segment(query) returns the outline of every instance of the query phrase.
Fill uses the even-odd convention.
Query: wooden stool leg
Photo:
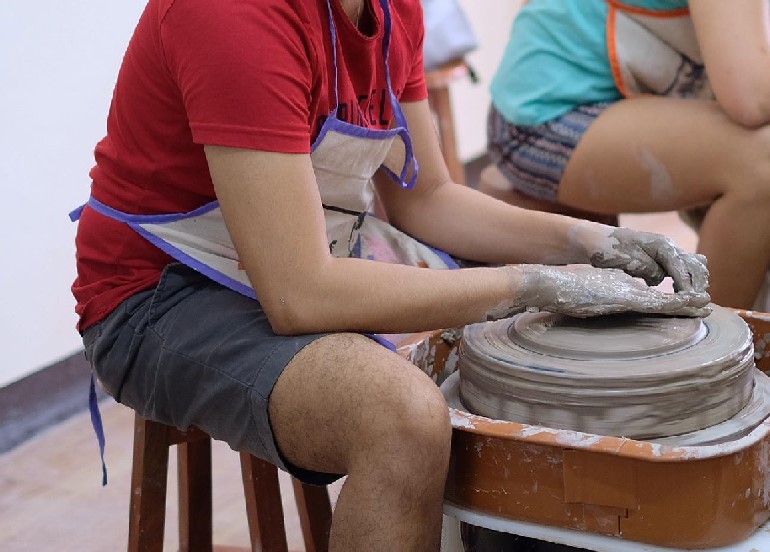
[[[323,486],[317,486],[306,484],[292,477],[293,488],[303,534],[306,552],[327,552],[331,525],[332,511],[327,488]]]
[[[288,551],[277,469],[274,465],[241,451],[240,456],[251,542],[253,550],[265,552],[284,552]]]
[[[168,436],[166,426],[146,420],[136,414],[133,453],[133,461],[131,486],[128,552],[162,552],[163,544],[168,464]]]
[[[457,149],[450,94],[448,86],[441,86],[429,90],[429,101],[432,109],[435,113],[438,123],[438,132],[444,158],[451,177],[455,183],[461,184],[465,184],[465,171],[462,162],[460,161]]]
[[[212,494],[211,471],[211,441],[209,437],[195,441],[178,443],[179,521],[179,552],[212,552]]]

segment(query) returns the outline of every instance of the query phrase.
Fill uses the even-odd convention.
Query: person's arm
[[[397,333],[451,327],[507,316],[531,306],[584,316],[629,310],[705,314],[701,308],[708,300],[707,296],[664,295],[619,271],[592,269],[588,272],[574,272],[551,267],[536,266],[435,270],[349,258],[334,258],[328,251],[322,208],[309,154],[286,154],[208,145],[205,149],[216,192],[229,232],[251,282],[274,330],[282,335],[327,331],[367,331]]]
[[[690,0],[690,10],[709,80],[718,102],[727,115],[736,122],[747,127],[755,127],[770,123],[770,51],[769,26],[770,8],[767,0],[744,0],[736,1],[714,0]]]
[[[377,190],[390,222],[405,232],[461,258],[488,263],[538,263],[551,265],[582,263],[604,268],[619,268],[652,284],[657,284],[666,276],[672,276],[676,290],[703,292],[707,285],[708,274],[703,257],[682,251],[664,236],[598,224],[559,215],[517,208],[483,194],[474,189],[452,183],[439,147],[427,101],[403,104],[420,170],[417,183],[412,190],[404,190],[392,183],[386,175],[378,174],[376,180]]]
[[[231,236],[259,300],[276,332],[286,334],[342,330],[394,332],[414,331],[459,325],[484,318],[484,312],[512,295],[513,277],[509,272],[495,269],[478,269],[453,273],[347,258],[335,258],[329,253],[322,207],[309,155],[276,153],[206,145],[206,152],[217,195]]]

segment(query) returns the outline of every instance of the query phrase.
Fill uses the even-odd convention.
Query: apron
[[[709,85],[695,31],[688,8],[681,8],[665,10],[649,10],[625,4],[619,0],[607,0],[609,8],[607,22],[607,42],[610,64],[616,85],[624,96],[646,93],[669,97],[713,99],[713,94]]]
[[[334,89],[335,107],[328,116],[311,147],[311,159],[323,206],[329,252],[338,257],[352,257],[438,269],[458,268],[456,262],[447,254],[420,242],[373,215],[375,193],[371,177],[381,168],[398,185],[409,190],[416,181],[418,169],[405,117],[391,86],[388,60],[391,20],[388,0],[379,0],[384,16],[383,53],[387,86],[395,124],[393,128],[385,130],[363,128],[337,118],[338,93],[337,40],[330,0],[326,0],[334,65]],[[172,257],[224,286],[253,299],[257,297],[240,262],[224,222],[218,201],[213,201],[189,212],[154,215],[139,215],[121,212],[91,197],[86,205],[104,215],[124,223]],[[106,468],[104,462],[104,434],[96,398],[94,378],[92,373],[89,402],[92,421],[99,442],[103,475],[102,482],[106,485]],[[396,347],[383,336],[366,334],[393,351]],[[77,221],[85,205],[70,213],[70,219]]]

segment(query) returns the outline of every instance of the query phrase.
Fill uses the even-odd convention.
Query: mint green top
[[[606,32],[608,5],[606,0],[529,0],[520,10],[514,22],[508,43],[490,87],[493,105],[511,123],[523,125],[535,125],[551,120],[581,104],[619,100],[622,96],[615,84],[609,62]],[[687,0],[625,0],[624,4],[658,10],[669,10],[687,7]]]

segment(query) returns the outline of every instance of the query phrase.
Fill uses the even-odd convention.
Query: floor
[[[109,473],[109,483],[105,488],[100,485],[100,470],[97,447],[86,411],[45,431],[0,457],[0,548],[5,552],[36,552],[59,551],[100,552],[126,549],[133,414],[130,410],[107,399],[102,405],[107,441],[106,457]],[[214,534],[216,544],[247,549],[249,542],[237,454],[221,443],[215,443],[213,448],[214,462]],[[685,250],[695,248],[695,236],[672,212],[663,214],[623,216],[622,225],[671,235]],[[170,483],[166,532],[166,550],[176,550],[175,473],[169,473]],[[290,549],[297,552],[303,548],[295,509],[291,501],[291,492],[286,492],[287,527],[290,534]],[[290,483],[283,478],[284,489],[290,489]]]

